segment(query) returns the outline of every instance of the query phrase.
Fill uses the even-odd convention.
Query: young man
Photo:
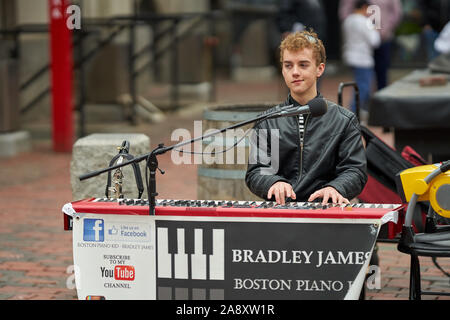
[[[347,203],[361,192],[367,180],[365,151],[362,142],[359,124],[353,112],[326,100],[328,107],[326,113],[318,118],[309,115],[293,116],[266,120],[254,126],[256,135],[262,129],[269,134],[279,132],[278,150],[271,150],[271,145],[268,140],[268,153],[271,157],[272,164],[257,161],[249,162],[246,177],[246,183],[250,190],[261,198],[272,200],[284,205],[286,200],[311,201],[321,198],[324,204],[330,200],[334,203]],[[314,32],[303,31],[288,35],[280,44],[280,57],[282,65],[282,74],[290,92],[285,102],[265,112],[269,112],[287,105],[306,105],[313,98],[323,98],[317,91],[317,79],[322,76],[325,69],[326,53],[322,42]],[[275,170],[269,170],[274,162],[279,164]]]

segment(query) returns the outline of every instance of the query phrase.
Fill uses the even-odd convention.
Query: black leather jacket
[[[268,191],[275,182],[282,181],[291,184],[296,194],[296,201],[306,201],[313,192],[327,186],[332,186],[344,197],[350,200],[361,193],[367,181],[366,155],[362,142],[359,123],[354,113],[326,99],[328,106],[327,111],[323,116],[317,117],[305,116],[304,148],[300,147],[298,116],[287,117],[265,120],[254,127],[256,135],[262,129],[269,133],[267,153],[272,161],[267,164],[259,158],[251,161],[252,155],[256,155],[256,149],[251,147],[251,152],[245,180],[250,190],[259,197],[266,199]],[[279,129],[279,163],[273,160],[277,153],[270,148],[272,148],[270,137],[271,129]],[[292,104],[294,100],[289,96],[285,102],[264,112],[270,112],[277,108]]]

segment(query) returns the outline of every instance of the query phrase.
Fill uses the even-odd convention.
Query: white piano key
[[[185,230],[181,228],[177,228],[177,252],[174,256],[175,260],[174,259],[175,269],[175,279],[188,279],[188,256],[185,252]]]
[[[206,256],[203,252],[203,229],[194,229],[194,253],[191,257],[191,261],[192,279],[206,280],[207,271],[206,268]]]
[[[224,256],[224,229],[213,229],[213,253],[210,257],[210,273],[209,271],[210,280],[224,280],[224,263],[225,265]]]
[[[157,236],[158,250],[158,278],[171,278],[172,276],[171,256],[168,249],[168,228],[158,228]]]

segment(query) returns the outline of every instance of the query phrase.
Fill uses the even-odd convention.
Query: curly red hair
[[[316,33],[311,30],[309,31],[304,30],[302,31],[289,34],[280,44],[280,62],[283,63],[283,56],[284,50],[295,51],[301,50],[305,48],[312,49],[316,62],[317,67],[321,63],[326,63],[326,55],[325,48],[322,41],[318,37]]]

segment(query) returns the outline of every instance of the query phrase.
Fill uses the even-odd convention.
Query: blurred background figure
[[[422,15],[420,6],[418,2],[420,0],[411,0],[406,2],[402,1],[403,7],[403,17],[401,22],[397,28],[395,33],[394,48],[394,53],[397,64],[413,65],[415,61],[421,61],[423,68],[426,64],[427,57],[426,55],[424,41],[422,33]]]
[[[444,27],[437,38],[434,44],[434,47],[437,52],[441,54],[445,54],[450,53],[450,20]]]
[[[278,25],[283,38],[289,33],[311,28],[317,33],[319,38],[326,44],[326,30],[327,26],[326,17],[323,4],[321,0],[280,0],[279,5]]]
[[[446,24],[450,19],[450,0],[420,0],[420,7],[422,15],[422,19],[423,31],[427,52],[427,57],[428,61],[430,61],[437,57],[439,53],[435,48],[434,44],[436,40]]]
[[[395,34],[395,30],[402,20],[403,12],[401,0],[370,0],[368,4],[379,6],[380,22],[379,30],[381,38],[381,44],[374,51],[374,59],[375,63],[374,67],[377,85],[377,89],[380,90],[388,85],[388,72],[391,65],[391,58],[392,46]],[[351,13],[357,0],[340,0],[339,17],[342,22]]]
[[[369,3],[367,0],[357,0],[354,6],[353,12],[344,19],[342,27],[343,39],[343,59],[345,64],[351,67],[353,72],[355,81],[359,87],[361,105],[360,116],[362,121],[366,121],[368,116],[368,108],[367,104],[370,97],[374,76],[374,49],[380,45],[381,39],[380,34],[376,29],[371,26],[371,22],[367,15]],[[352,112],[356,112],[356,101],[354,101],[351,108]]]
[[[272,42],[279,43],[278,39],[273,39],[274,35],[270,25],[272,19],[277,13],[277,0],[229,0],[225,2],[225,9],[229,12],[232,22],[231,28],[232,44],[231,67],[234,68],[241,67],[243,63],[242,50],[241,44],[243,36],[251,24],[258,20],[268,23],[266,27],[266,33],[268,44],[272,47]]]

